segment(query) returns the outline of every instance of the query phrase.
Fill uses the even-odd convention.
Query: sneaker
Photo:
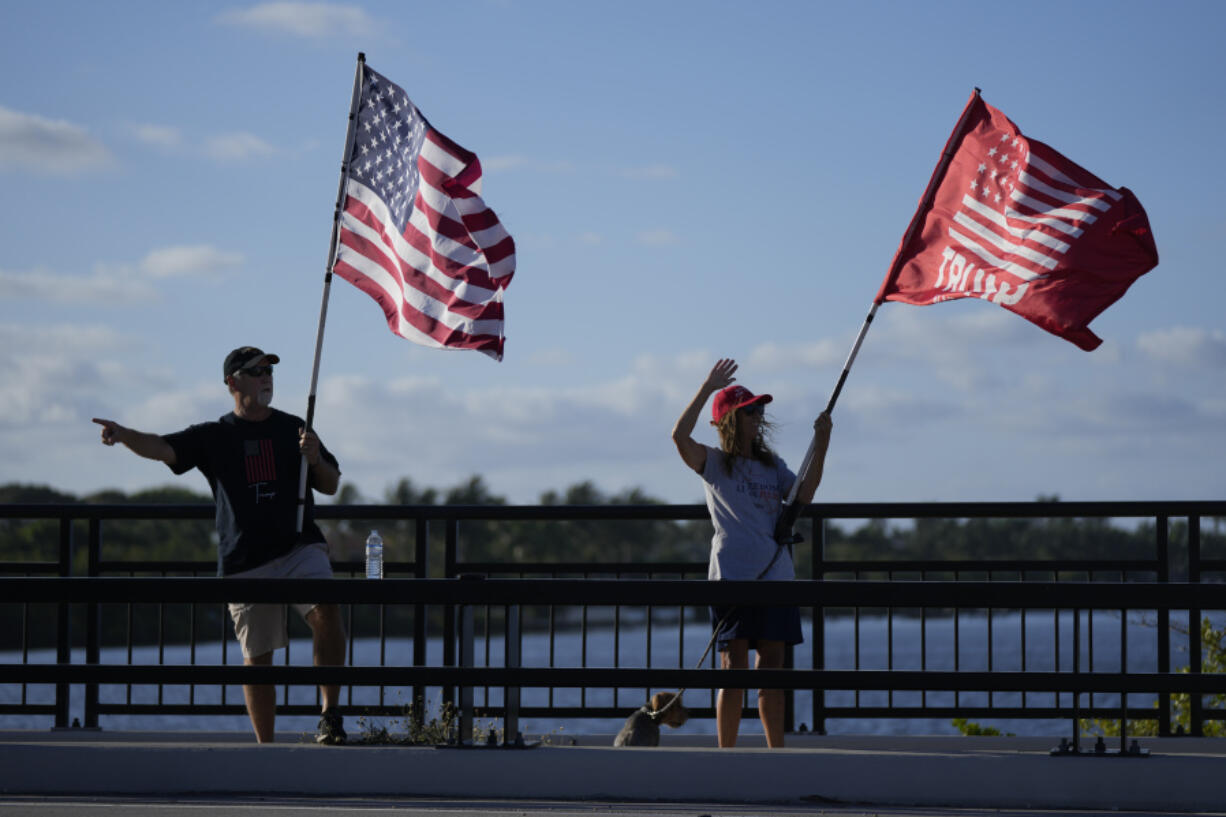
[[[343,718],[340,714],[333,711],[326,711],[321,714],[316,736],[316,742],[325,745],[337,745],[344,744],[347,736],[343,727]]]

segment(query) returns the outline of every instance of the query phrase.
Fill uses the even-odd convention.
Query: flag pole
[[[904,235],[880,290],[857,335],[843,369],[825,409],[826,414],[832,412],[878,308],[885,300],[884,294],[887,286],[895,277],[902,265],[905,251],[931,207],[937,191],[956,152],[957,143],[962,135],[975,102],[979,100],[982,89],[975,87],[971,97],[947,142],[941,157],[918,207]],[[808,448],[775,528],[775,539],[781,545],[791,545],[804,539],[792,529],[801,510],[796,500],[801,485],[813,465],[817,441],[816,432]]]
[[[800,511],[797,497],[801,483],[812,467],[817,445],[817,436],[816,431],[812,437],[785,504],[776,523],[774,537],[780,545],[789,545],[802,541],[803,537],[795,533],[793,528]],[[846,381],[848,375],[878,308],[881,304],[875,300],[863,322],[851,349],[840,376],[825,409],[825,413],[831,413]]]
[[[363,52],[358,52],[344,152],[342,162],[325,274],[305,423],[306,430],[312,430],[318,377],[332,276],[332,269],[337,249],[340,219],[349,172],[349,161],[355,137],[358,104],[361,90],[365,56]],[[303,529],[306,494],[309,465],[305,454],[302,455],[300,467],[296,530],[300,534]]]

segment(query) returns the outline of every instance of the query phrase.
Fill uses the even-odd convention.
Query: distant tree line
[[[1155,536],[1153,519],[1127,529],[1107,519],[1055,518],[872,520],[845,526],[829,522],[824,532],[825,559],[870,561],[972,559],[1136,559],[1153,557]],[[561,561],[591,564],[595,574],[605,562],[706,562],[712,530],[705,520],[465,521],[460,530],[459,553],[461,560],[521,564]],[[211,520],[108,520],[103,527],[104,558],[109,561],[194,561],[204,563],[203,576],[214,572],[216,538]],[[172,486],[127,493],[112,489],[77,497],[45,486],[14,484],[0,485],[0,504],[211,504],[210,495]],[[420,487],[404,477],[378,499],[366,498],[350,483],[343,484],[336,503],[416,506],[507,505],[506,498],[493,493],[479,475],[448,488]],[[415,533],[412,520],[362,520],[322,521],[334,562],[360,562],[369,529],[378,528],[387,542],[387,561],[411,561]],[[59,527],[55,520],[0,519],[0,562],[54,561],[58,554]],[[588,480],[539,496],[540,505],[639,505],[664,504],[636,488],[608,495]],[[22,630],[39,630],[51,617],[0,602],[0,649],[12,649],[20,643]],[[431,530],[427,553],[431,577],[444,574],[444,531],[436,524]],[[1212,519],[1202,529],[1202,552],[1208,557],[1226,550],[1221,519]],[[1186,552],[1186,522],[1176,519],[1168,530],[1176,580]],[[212,634],[223,626],[224,609],[199,611],[198,631]],[[80,522],[75,536],[74,574],[85,575],[86,526]],[[137,642],[147,640],[161,615],[134,616]],[[808,542],[796,548],[797,575],[809,576],[813,550]],[[105,642],[111,643],[113,624],[107,617]],[[169,624],[168,639],[187,625]],[[1039,501],[1056,502],[1057,497],[1040,497]],[[953,578],[930,572],[928,578]],[[963,579],[983,578],[964,574]]]

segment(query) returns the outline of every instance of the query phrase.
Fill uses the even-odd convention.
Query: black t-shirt
[[[299,475],[302,457],[299,447],[299,430],[306,424],[295,416],[273,409],[271,417],[259,422],[245,421],[231,412],[215,422],[201,423],[163,437],[175,450],[176,464],[170,468],[178,475],[198,467],[208,481],[216,504],[216,526],[219,537],[219,574],[228,575],[254,568],[291,551],[296,545],[326,541],[313,518],[313,494],[308,481],[302,534],[296,534]],[[321,456],[336,467],[337,459],[321,444]]]

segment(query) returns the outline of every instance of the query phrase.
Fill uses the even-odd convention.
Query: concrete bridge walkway
[[[544,814],[900,814],[999,813],[1003,811],[1226,812],[1226,740],[1186,738],[1142,739],[1150,757],[1053,757],[1048,753],[1057,740],[1040,738],[852,737],[790,735],[788,749],[769,751],[750,735],[735,751],[712,748],[710,736],[665,735],[659,748],[615,749],[610,736],[587,736],[527,749],[370,746],[321,747],[300,735],[281,735],[273,746],[257,746],[246,733],[140,733],[65,731],[0,732],[0,814],[35,814],[52,817],[59,802],[67,814],[92,815],[88,804],[128,803],[132,814],[177,814],[172,805],[276,805],[280,817],[329,805],[331,815],[391,807],[398,812]]]

